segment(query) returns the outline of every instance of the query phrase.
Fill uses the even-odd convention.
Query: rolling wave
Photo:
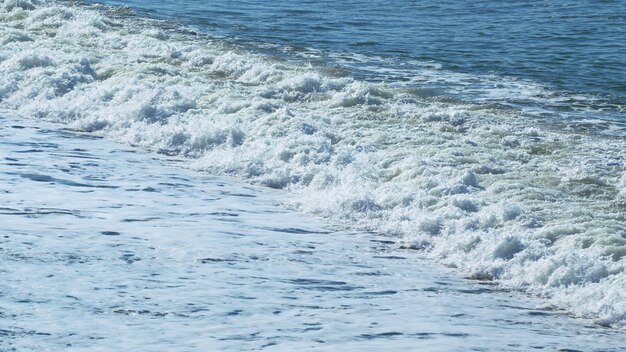
[[[499,109],[489,105],[424,97],[410,89],[331,75],[313,67],[236,48],[170,22],[136,17],[126,8],[88,6],[56,1],[6,0],[0,6],[0,107],[5,115],[15,114],[66,124],[69,128],[96,133],[120,142],[163,153],[191,157],[193,168],[290,191],[288,206],[320,215],[340,225],[398,236],[402,245],[421,250],[423,254],[471,278],[492,280],[503,288],[519,290],[545,297],[550,304],[606,325],[626,325],[626,150],[623,137],[596,132],[620,127],[610,122],[597,121],[572,125],[530,118],[513,109]]]

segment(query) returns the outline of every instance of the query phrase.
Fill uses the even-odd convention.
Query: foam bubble
[[[14,9],[30,10],[34,9],[36,5],[40,4],[40,1],[34,0],[4,0],[4,8],[9,11],[16,10]]]

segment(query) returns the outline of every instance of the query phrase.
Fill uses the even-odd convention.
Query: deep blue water
[[[289,0],[265,1],[261,0],[229,1],[166,0],[162,1],[131,0],[127,1],[111,0],[104,3],[119,5],[128,5],[142,15],[170,18],[227,40],[267,49],[268,45],[281,55],[291,54],[327,64],[338,65],[348,70],[348,74],[374,81],[433,88],[436,94],[455,94],[476,99],[529,107],[533,110],[555,110],[571,114],[582,111],[596,117],[621,120],[626,99],[626,1],[557,0],[541,1],[448,0],[435,2],[420,0],[335,0],[297,1]],[[493,93],[501,78],[508,80],[509,85]],[[422,72],[424,67],[437,69],[435,74]],[[510,81],[520,81],[524,84],[511,87]],[[471,75],[459,77],[454,74]]]

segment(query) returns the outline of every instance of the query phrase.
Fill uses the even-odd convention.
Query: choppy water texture
[[[105,0],[97,2],[131,6],[144,15],[175,19],[212,34],[281,56],[299,57],[311,62],[330,63],[361,79],[413,87],[420,90],[422,95],[445,95],[465,99],[493,102],[538,113],[545,118],[592,116],[605,119],[623,119],[626,102],[626,43],[626,2],[618,0],[600,1],[575,1],[561,0],[539,1],[449,0],[436,2],[420,0],[341,0],[304,1],[282,0],[269,2],[261,0],[233,1],[185,1]]]
[[[18,119],[0,119],[0,232],[0,296],[0,351],[112,351],[303,350],[353,351],[401,349],[438,351],[531,350],[622,351],[626,346],[623,333],[589,325],[591,321],[571,319],[562,312],[537,307],[542,302],[494,290],[492,285],[465,282],[416,257],[414,251],[399,250],[394,242],[378,235],[333,230],[314,220],[274,205],[284,194],[239,184],[231,179],[206,176],[172,166],[176,161],[126,148],[92,137]]]
[[[382,83],[335,71],[333,61],[304,65],[302,60],[273,54],[257,47],[239,45],[182,25],[184,21],[161,20],[138,16],[128,8],[73,3],[5,0],[0,7],[0,106],[7,115],[51,121],[123,143],[192,160],[193,167],[216,175],[230,175],[249,182],[290,192],[279,201],[286,206],[318,215],[339,226],[383,234],[456,271],[459,275],[489,281],[503,289],[522,291],[544,298],[546,303],[605,326],[623,327],[626,320],[626,161],[625,125],[618,107],[597,108],[589,104],[594,95],[582,94],[583,108],[548,89],[545,96],[578,109],[578,117],[562,116],[548,103],[537,103],[552,112],[549,118],[528,114],[524,110],[470,99],[458,100],[446,95],[427,95],[418,87]],[[37,173],[25,178],[34,182],[90,184]],[[483,76],[464,72],[465,79],[488,85]],[[430,72],[446,81],[449,72],[436,70]],[[610,113],[611,119],[594,115],[597,111]],[[518,84],[496,75],[495,81]],[[146,164],[146,176],[157,165]]]

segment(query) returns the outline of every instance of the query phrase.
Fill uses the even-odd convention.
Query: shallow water
[[[581,120],[559,115],[543,119],[519,109],[469,100],[455,100],[448,96],[422,94],[424,90],[374,82],[332,71],[332,64],[302,65],[304,61],[245,46],[184,26],[184,20],[160,20],[135,14],[131,9],[62,1],[5,0],[0,8],[0,109],[8,116],[22,116],[38,121],[51,121],[121,143],[193,160],[192,167],[216,175],[225,175],[290,193],[279,201],[291,209],[313,213],[340,227],[383,234],[454,270],[460,276],[489,280],[502,289],[516,290],[544,298],[546,303],[604,325],[625,326],[626,312],[626,124],[615,119],[599,119],[581,109]],[[30,173],[25,179],[40,183],[53,182],[81,189],[93,183]],[[154,173],[149,162],[144,166],[146,175]],[[470,81],[484,82],[470,73]],[[577,107],[567,98],[565,104]]]
[[[393,240],[370,233],[338,231],[312,218],[276,206],[288,194],[242,184],[230,178],[213,177],[181,168],[186,162],[132,149],[85,134],[75,133],[53,125],[6,117],[0,119],[0,297],[0,351],[108,351],[305,350],[351,351],[402,349],[461,351],[527,351],[532,348],[547,350],[613,351],[626,349],[626,337],[621,331],[604,328],[547,307],[541,301],[497,290],[492,285],[463,280],[419,257],[418,252],[399,248]]]

